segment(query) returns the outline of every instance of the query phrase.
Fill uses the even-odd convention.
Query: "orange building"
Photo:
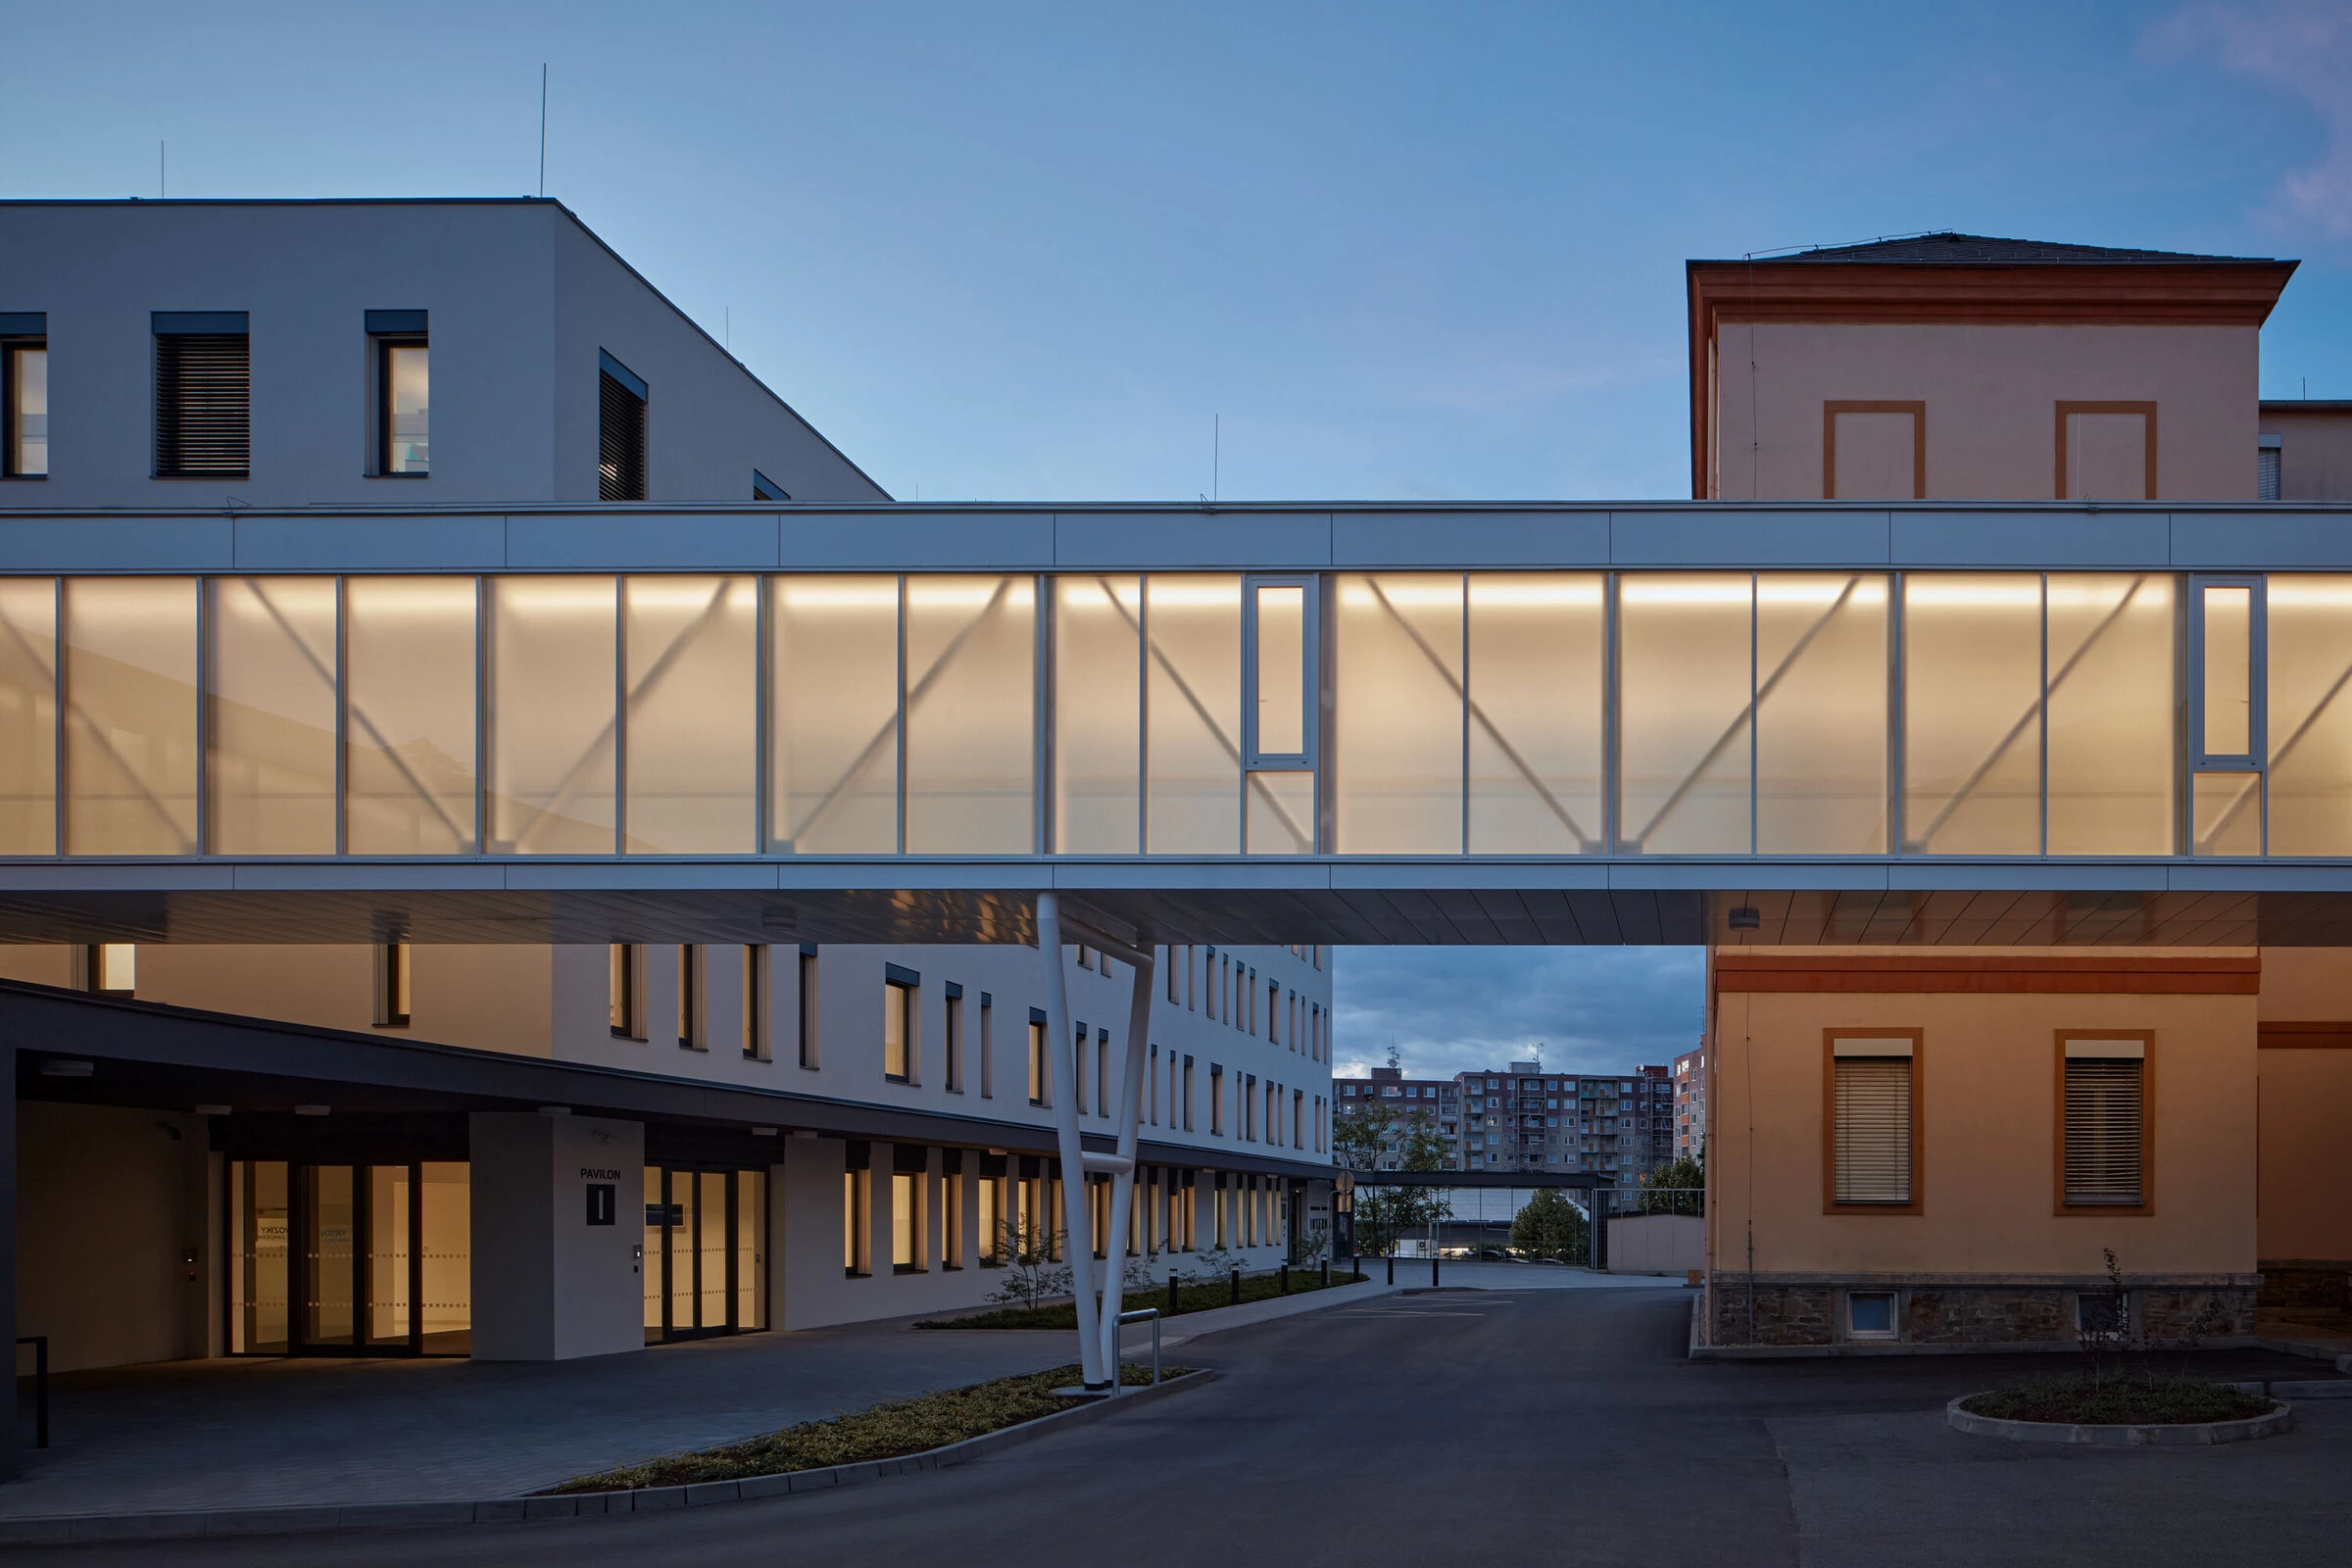
[[[2217,893],[2209,947],[2145,946],[2159,937],[2029,893],[2048,864],[2019,867],[2018,892],[1915,892],[1908,918],[1840,931],[1838,895],[1753,894],[1709,955],[1707,1341],[1716,1349],[2075,1342],[2085,1294],[2105,1291],[2108,1252],[2127,1278],[2133,1323],[2155,1337],[2253,1335],[2262,1307],[2343,1307],[2352,1250],[2352,965],[2341,948],[2262,948]],[[2295,264],[1935,234],[1765,260],[1690,263],[1693,495],[1703,499],[1837,501],[2235,500],[2352,498],[2352,406],[2258,402],[2258,332]],[[2199,855],[2226,838],[2205,773],[2070,800],[2049,782],[2049,749],[2065,743],[2049,666],[2056,589],[2033,583],[2047,612],[2042,674],[1979,758],[1902,757],[1916,810],[1902,833],[1906,851],[1946,849],[1950,833],[1991,834],[1983,847],[2064,856],[2137,811],[2160,838],[2186,831]],[[1993,703],[1995,649],[1970,655],[1978,694],[1945,683],[1937,704]],[[2186,610],[2169,590],[2152,607],[2158,628]],[[2004,789],[2003,772],[2039,767],[2041,787]],[[2274,781],[2275,818],[2294,809]]]

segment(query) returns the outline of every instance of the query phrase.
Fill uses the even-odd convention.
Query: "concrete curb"
[[[896,1458],[737,1480],[616,1492],[442,1501],[269,1507],[209,1511],[37,1516],[0,1520],[0,1545],[200,1538],[369,1529],[415,1529],[655,1512],[825,1491],[954,1466],[1148,1404],[1216,1380],[1218,1372],[1203,1368],[1153,1387],[1065,1410],[945,1446]]]
[[[2172,1446],[2202,1446],[2249,1441],[2282,1434],[2293,1427],[2293,1407],[2282,1402],[2265,1415],[2233,1421],[2174,1424],[2064,1424],[1998,1419],[1973,1414],[1962,1408],[1963,1402],[1976,1395],[1964,1395],[1951,1399],[1945,1407],[1948,1424],[1960,1432],[2004,1440],[2110,1447]]]

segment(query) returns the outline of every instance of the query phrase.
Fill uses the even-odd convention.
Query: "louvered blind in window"
[[[608,369],[600,375],[600,501],[646,500],[645,401]]]
[[[2064,1080],[2064,1200],[2067,1204],[2137,1206],[2143,1202],[2144,1046],[2126,1042],[2067,1042]]]
[[[250,373],[247,335],[241,332],[174,332],[156,336],[156,473],[164,476],[247,477],[249,468]]]
[[[1838,1045],[1833,1069],[1833,1194],[1837,1203],[1908,1205],[1912,1200],[1912,1087],[1914,1063],[1909,1054],[1847,1054],[1847,1042]],[[1856,1051],[1892,1050],[1892,1046],[1869,1042],[1853,1044]],[[1898,1042],[1907,1054],[1911,1044]]]

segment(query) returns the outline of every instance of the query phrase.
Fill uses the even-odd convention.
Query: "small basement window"
[[[1847,1296],[1847,1329],[1849,1338],[1859,1340],[1892,1340],[1896,1338],[1896,1297],[1894,1292],[1853,1292]]]

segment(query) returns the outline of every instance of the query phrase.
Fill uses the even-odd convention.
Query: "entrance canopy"
[[[1822,506],[1388,507],[698,509],[126,516],[8,514],[0,541],[0,938],[44,941],[1030,941],[1041,891],[1119,940],[1369,943],[2339,943],[2352,926],[2352,508]]]

